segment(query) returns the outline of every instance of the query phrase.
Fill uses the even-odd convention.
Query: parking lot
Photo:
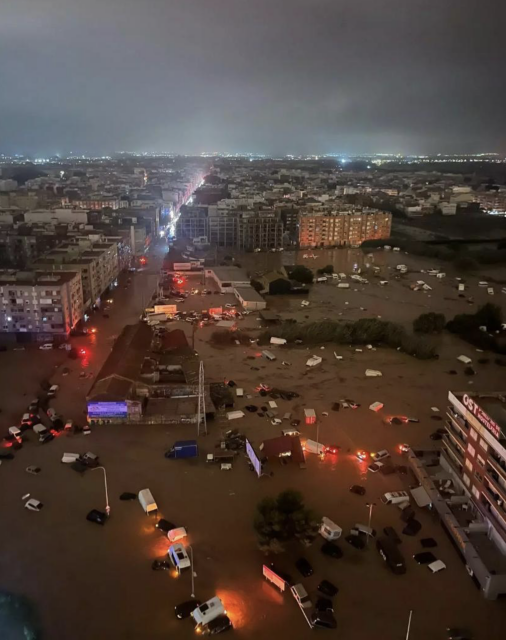
[[[232,380],[246,392],[235,408],[264,403],[256,388],[261,383],[299,393],[292,401],[276,400],[281,415],[287,412],[302,420],[304,407],[316,409],[318,425],[301,425],[302,436],[341,447],[339,453],[323,458],[308,453],[306,467],[269,463],[270,477],[255,478],[241,454],[228,472],[205,462],[206,454],[213,451],[225,428],[236,427],[257,447],[264,439],[280,434],[280,428],[253,413],[229,423],[222,415],[209,424],[209,436],[199,439],[199,460],[166,460],[163,454],[175,440],[196,438],[195,426],[112,426],[94,429],[90,436],[64,434],[45,446],[33,439],[0,468],[1,546],[9,551],[0,557],[0,588],[28,596],[37,607],[47,637],[133,639],[195,636],[190,621],[175,621],[173,607],[190,596],[191,583],[189,571],[176,578],[168,572],[153,572],[150,563],[167,552],[168,544],[136,501],[119,501],[120,493],[150,488],[164,518],[187,527],[194,554],[196,595],[202,601],[216,594],[222,598],[239,637],[252,638],[288,634],[296,640],[310,638],[311,631],[290,594],[282,595],[262,578],[263,555],[258,550],[252,524],[257,501],[287,488],[300,489],[308,506],[340,525],[346,535],[357,522],[368,524],[369,504],[373,500],[372,525],[377,530],[393,525],[399,535],[408,573],[399,577],[388,571],[374,545],[360,552],[341,539],[342,560],[331,560],[321,554],[319,539],[307,550],[293,543],[275,561],[278,566],[302,582],[313,599],[317,584],[326,577],[340,588],[334,600],[338,632],[342,639],[364,640],[374,637],[405,638],[409,610],[414,610],[410,640],[444,639],[446,626],[470,626],[477,640],[501,638],[506,616],[502,602],[487,602],[482,598],[440,524],[426,511],[415,508],[423,530],[415,537],[402,536],[399,508],[382,504],[380,498],[387,491],[406,489],[412,480],[409,475],[370,473],[355,452],[388,449],[397,465],[406,463],[395,447],[405,442],[416,448],[438,446],[428,437],[442,423],[432,419],[434,405],[444,417],[448,389],[467,389],[470,381],[455,357],[471,349],[451,336],[440,337],[440,360],[422,362],[395,351],[384,349],[357,351],[347,346],[334,349],[344,359],[336,360],[332,348],[271,348],[278,357],[271,363],[260,357],[258,346],[213,347],[209,341],[214,325],[197,330],[195,346],[205,363],[207,381]],[[2,369],[4,419],[19,416],[42,378],[56,379],[61,389],[52,405],[62,414],[83,421],[83,399],[92,379],[78,378],[82,368],[96,373],[111,341],[124,322],[138,318],[143,280],[132,282],[138,294],[122,314],[100,321],[96,352],[92,350],[89,363],[72,363],[60,352],[5,352],[12,374]],[[102,473],[90,470],[81,476],[59,461],[66,450],[81,453],[96,452],[107,471],[111,519],[103,528],[85,521],[86,512],[106,506]],[[411,559],[420,550],[420,537],[434,537],[439,545],[433,552],[448,568],[435,576]],[[499,368],[492,363],[475,366],[474,389],[497,390]],[[298,297],[276,302],[282,315],[298,314],[303,319]],[[313,565],[315,574],[306,580],[299,575],[293,563],[303,554]],[[29,493],[46,505],[39,514],[23,509],[22,496]],[[214,296],[190,296],[184,304],[196,309],[215,303]],[[386,421],[390,415],[416,416],[421,422],[396,425]],[[351,398],[361,407],[332,411],[332,402]],[[309,371],[304,362],[314,353],[324,358],[321,364]],[[260,324],[255,313],[239,323],[252,331]],[[316,285],[308,299],[325,299],[326,285]],[[367,488],[363,498],[348,491],[353,483]],[[381,370],[382,378],[366,378],[365,368]],[[191,326],[179,321],[168,326],[183,328],[191,340]],[[37,477],[24,472],[30,464],[42,468]],[[385,408],[376,414],[367,407],[378,400]],[[63,377],[61,368],[69,363],[72,373]],[[216,302],[228,300],[228,296],[216,296]]]

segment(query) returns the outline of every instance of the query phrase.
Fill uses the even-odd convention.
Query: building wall
[[[343,245],[358,246],[366,240],[375,239],[385,239],[390,237],[392,217],[390,213],[380,212],[356,212],[352,213],[341,213],[325,215],[303,215],[300,220],[299,227],[299,243],[301,247],[329,247]]]
[[[0,316],[0,333],[50,334],[57,336],[66,336],[83,316],[83,299],[80,275],[76,274],[64,282],[52,282],[50,278],[38,279],[36,284],[19,280],[14,281],[0,285],[0,297],[1,301]],[[59,276],[54,276],[57,281]]]
[[[446,424],[447,435],[443,438],[443,450],[462,478],[464,484],[470,492],[474,502],[481,506],[481,510],[488,514],[492,525],[500,530],[500,535],[503,546],[506,552],[506,450],[503,446],[452,393],[449,394],[450,406],[448,410],[449,418]]]

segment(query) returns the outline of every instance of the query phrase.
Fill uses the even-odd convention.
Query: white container
[[[147,515],[156,514],[158,510],[157,505],[149,489],[144,489],[139,492],[138,497],[140,503],[143,509]]]

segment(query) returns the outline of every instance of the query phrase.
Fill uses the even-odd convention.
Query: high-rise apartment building
[[[356,247],[361,245],[365,240],[378,239],[385,239],[390,237],[392,216],[390,213],[372,209],[351,207],[332,211],[324,210],[302,213],[299,224],[299,246],[308,248],[346,246]]]
[[[9,272],[0,273],[0,333],[5,334],[18,334],[18,339],[24,333],[27,341],[35,339],[42,340],[60,336],[63,340],[83,316],[83,298],[80,273],[68,271],[63,273]]]

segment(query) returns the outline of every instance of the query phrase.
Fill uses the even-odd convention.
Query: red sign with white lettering
[[[500,439],[501,432],[500,428],[495,421],[490,418],[479,406],[471,397],[464,393],[463,399],[463,403],[466,407],[478,420],[482,425],[486,428],[498,439]]]

